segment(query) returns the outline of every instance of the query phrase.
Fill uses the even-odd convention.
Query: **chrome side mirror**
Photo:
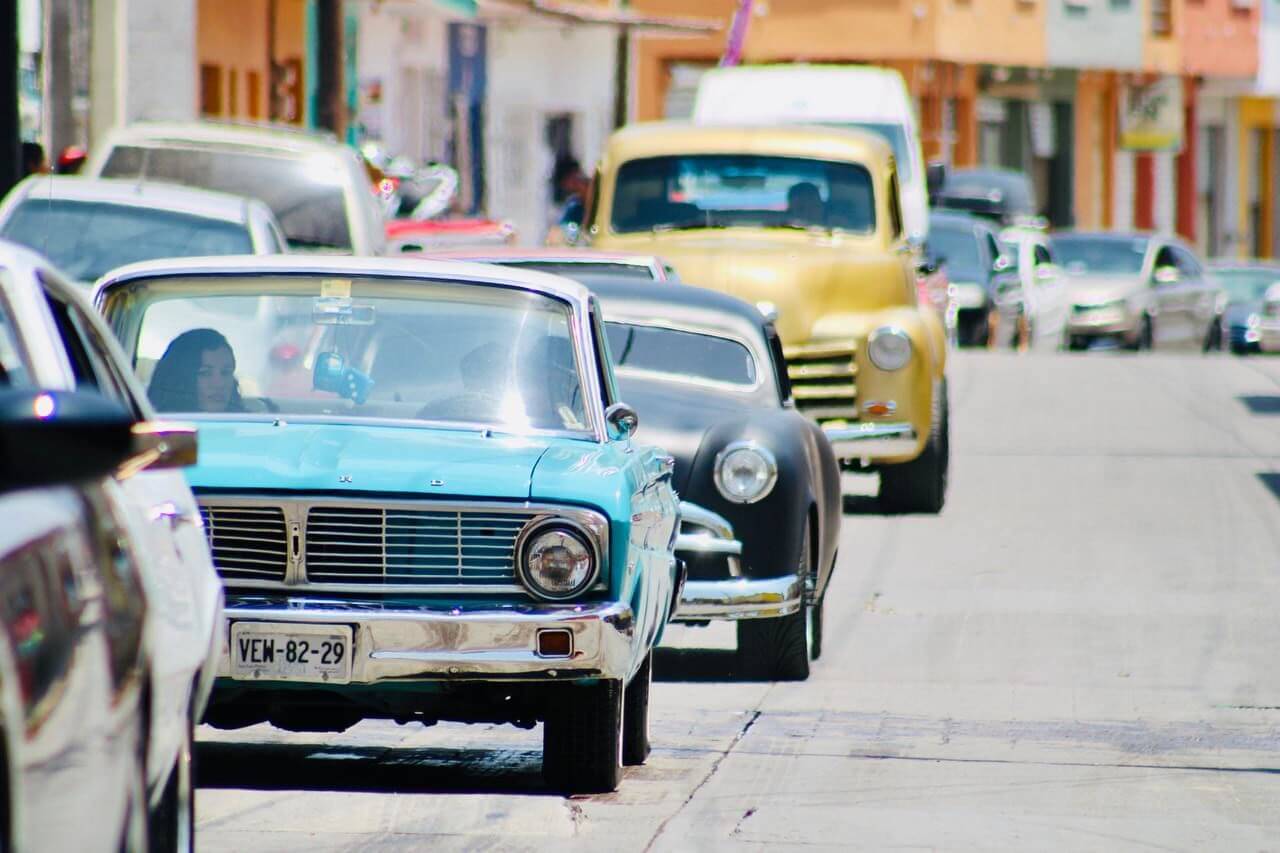
[[[1180,273],[1176,266],[1161,266],[1154,271],[1154,282],[1158,285],[1168,285],[1177,283],[1180,279]]]
[[[610,439],[617,441],[626,441],[633,437],[638,429],[638,415],[632,407],[623,402],[617,402],[608,407],[605,413],[605,419]]]

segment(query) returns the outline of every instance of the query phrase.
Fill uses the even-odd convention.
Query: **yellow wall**
[[[1151,32],[1151,0],[1142,0],[1142,30],[1144,34],[1143,66],[1146,71],[1165,74],[1180,74],[1182,69],[1181,42],[1186,32],[1184,0],[1170,0],[1172,19],[1172,32],[1166,36],[1153,36]]]
[[[953,61],[1039,67],[1046,65],[1046,38],[1045,3],[1056,0],[935,0],[933,13],[937,21],[939,37],[933,47],[933,56]]]
[[[1263,188],[1259,195],[1262,206],[1260,246],[1259,256],[1269,257],[1274,255],[1278,247],[1271,244],[1276,201],[1269,188],[1273,184],[1269,166],[1273,162],[1272,133],[1265,132],[1263,136],[1260,164],[1250,157],[1250,139],[1256,130],[1269,131],[1278,126],[1275,101],[1265,98],[1240,98],[1239,103],[1239,134],[1237,153],[1238,192],[1237,197],[1239,230],[1246,238],[1237,242],[1237,254],[1242,257],[1252,253],[1252,220],[1249,208],[1250,186],[1256,183]]]

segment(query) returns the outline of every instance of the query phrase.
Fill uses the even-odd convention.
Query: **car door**
[[[1064,278],[1060,269],[1054,261],[1047,240],[1036,239],[1031,241],[1031,277],[1035,315],[1035,341],[1046,341],[1051,348],[1061,342],[1067,317],[1068,303]]]
[[[1182,271],[1178,266],[1174,245],[1167,243],[1161,243],[1155,253],[1155,259],[1152,269],[1150,285],[1156,310],[1153,326],[1153,348],[1175,348],[1185,346],[1189,335],[1188,292],[1181,279]]]
[[[1179,271],[1186,331],[1186,344],[1190,347],[1201,347],[1207,340],[1211,326],[1216,318],[1218,287],[1211,279],[1193,252],[1185,246],[1174,245],[1173,256]]]
[[[194,680],[208,661],[221,588],[211,564],[196,501],[181,471],[174,469],[143,469],[119,478],[131,522],[141,538],[143,575],[151,612],[153,726],[151,732],[149,768],[167,768],[186,733],[185,727]],[[152,420],[150,409],[120,366],[124,360],[105,325],[46,282],[46,297],[73,370],[77,387],[88,386],[121,403],[140,420]]]

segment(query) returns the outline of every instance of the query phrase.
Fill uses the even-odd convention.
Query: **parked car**
[[[814,125],[854,128],[876,134],[891,145],[900,185],[902,214],[909,238],[918,242],[928,237],[928,178],[916,120],[916,107],[901,73],[891,68],[861,65],[776,64],[712,69],[700,78],[692,117],[697,123],[776,126],[781,124]]]
[[[156,183],[61,176],[32,176],[15,187],[0,204],[0,237],[24,245],[48,257],[54,265],[77,281],[90,284],[112,268],[140,261],[167,257],[239,254],[273,254],[285,251],[285,239],[268,207],[257,200],[208,191]]]
[[[998,321],[997,306],[998,289],[1008,290],[1017,286],[1017,276],[1013,273],[1014,259],[1003,248],[997,231],[986,221],[970,215],[935,211],[930,216],[930,235],[925,251],[935,264],[945,268],[950,286],[950,311],[953,316],[957,343],[963,346],[987,346]]]
[[[272,209],[292,249],[361,255],[381,254],[385,246],[384,221],[373,186],[358,153],[331,137],[294,130],[197,122],[189,123],[138,123],[111,130],[97,146],[85,167],[86,176],[157,180],[258,198]]]
[[[1232,352],[1241,355],[1259,352],[1263,319],[1267,317],[1265,299],[1268,289],[1280,282],[1280,264],[1264,261],[1219,260],[1208,263],[1209,274],[1224,288],[1227,303],[1224,319],[1224,334]]]
[[[999,226],[1030,225],[1044,224],[1038,215],[1034,185],[1026,173],[1014,170],[993,168],[962,168],[950,170],[933,198],[933,207],[968,213],[993,221]]]
[[[1227,299],[1221,286],[1208,274],[1193,249],[1176,237],[1136,232],[1057,232],[1050,241],[1059,264],[1069,273],[1068,294],[1072,307],[1067,329],[1071,348],[1085,348],[1098,339],[1112,339],[1131,349],[1170,348],[1216,349],[1222,346],[1222,325]]]
[[[158,849],[189,848],[194,827],[191,806],[193,727],[203,713],[214,675],[223,594],[202,533],[196,501],[179,468],[192,464],[197,451],[194,426],[159,421],[132,374],[130,365],[111,333],[78,288],[36,254],[11,244],[0,243],[0,303],[10,312],[31,383],[44,389],[93,391],[104,395],[135,418],[136,458],[115,475],[128,527],[135,542],[141,582],[152,611],[146,627],[151,659],[145,685],[148,719],[146,761],[151,834]]]
[[[892,147],[871,133],[834,128],[717,126],[659,122],[629,126],[614,133],[602,158],[590,234],[594,249],[659,255],[673,264],[682,279],[741,297],[776,317],[798,409],[823,425],[839,459],[851,470],[880,472],[880,504],[892,511],[940,512],[944,501],[949,458],[946,392],[946,331],[935,311],[919,307],[916,286],[918,260],[904,227]]]
[[[679,523],[670,456],[634,440],[636,413],[618,398],[595,303],[584,286],[559,277],[489,266],[424,260],[291,257],[154,262],[119,270],[99,286],[100,307],[136,364],[148,366],[152,402],[201,424],[201,463],[190,472],[228,600],[217,682],[206,722],[228,729],[267,721],[290,730],[340,731],[367,717],[431,723],[441,720],[544,725],[544,775],[563,791],[610,791],[620,783],[622,764],[642,764],[648,752],[648,705],[652,652],[680,595],[680,571],[672,548]],[[145,348],[149,324],[219,299],[238,302],[242,311],[224,322],[226,332],[294,328],[306,373],[241,372],[220,330],[197,330],[199,357],[226,369],[224,391],[208,399],[161,379],[193,372],[195,357],[179,372],[159,347]]]
[[[0,307],[0,519],[0,694],[0,849],[7,851],[114,851],[143,849],[146,844],[146,798],[144,786],[144,706],[149,657],[144,628],[148,608],[139,584],[137,555],[119,511],[112,472],[133,457],[132,416],[97,394],[40,389],[18,343],[13,317]]]
[[[462,250],[432,253],[432,257],[440,259],[464,260],[539,271],[577,279],[605,277],[643,281],[675,282],[678,278],[674,269],[660,258],[650,255],[638,255],[567,248],[554,249],[550,248],[534,249],[513,247],[505,250]]]
[[[689,570],[675,620],[703,624],[713,619],[736,620],[740,672],[773,680],[803,680],[821,651],[823,602],[835,561],[842,512],[839,464],[822,429],[795,410],[777,332],[753,305],[717,292],[685,286],[655,288],[651,283],[581,277],[600,301],[620,392],[638,410],[648,436],[675,457],[674,486],[681,498],[682,528],[675,548]]]
[[[398,219],[386,222],[387,255],[430,253],[460,249],[489,249],[514,245],[518,237],[514,224],[506,220],[472,217],[464,218]]]
[[[1011,273],[1016,276],[1016,285],[1004,289],[997,304],[1001,315],[1000,328],[1007,331],[1012,343],[1021,349],[1038,350],[1055,350],[1066,345],[1066,325],[1070,312],[1065,275],[1055,261],[1048,234],[1040,228],[1014,227],[1000,232],[1003,251],[1012,261]]]
[[[1259,348],[1261,352],[1280,352],[1280,284],[1274,284],[1264,293],[1262,315],[1259,330]]]

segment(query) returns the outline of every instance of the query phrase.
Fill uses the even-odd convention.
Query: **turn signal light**
[[[863,413],[870,416],[877,417],[892,415],[896,412],[896,403],[893,401],[870,401],[862,406]]]
[[[572,634],[568,629],[542,629],[537,632],[537,653],[540,657],[553,658],[570,658],[573,649]]]

